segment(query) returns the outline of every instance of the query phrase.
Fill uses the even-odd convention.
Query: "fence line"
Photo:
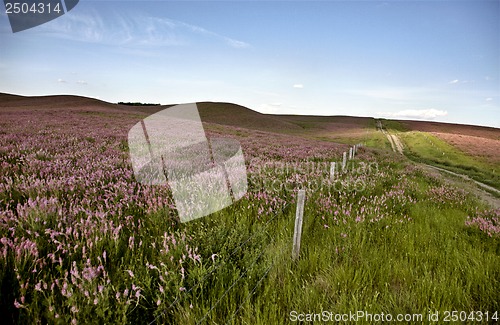
[[[300,235],[302,227],[302,223],[305,200],[305,190],[299,190],[296,202],[297,202],[297,206],[294,235],[294,244],[292,253],[292,257],[295,259],[298,257],[300,248]],[[275,259],[256,283],[252,290],[245,298],[233,313],[226,323],[226,325],[230,324],[233,319],[245,303],[255,293],[257,288],[270,271],[274,266],[277,259]],[[221,301],[222,299],[248,271],[248,267],[243,274],[236,280],[232,284],[217,301],[215,305],[204,315],[202,319],[197,322],[199,325]],[[349,160],[353,159],[356,152],[361,145],[356,145],[350,148]],[[252,267],[263,254],[265,250],[264,249],[252,264]],[[334,175],[335,165],[334,161],[331,166],[330,172],[332,177],[332,169]],[[266,246],[266,250],[275,241],[274,237],[271,242]],[[346,154],[344,151],[343,157],[344,159],[343,164],[345,167]],[[281,249],[280,256],[286,247]],[[286,228],[287,224],[282,228]]]
[[[257,282],[250,293],[246,296],[238,307],[233,313],[230,318],[225,324],[229,324],[239,311],[243,305],[255,292],[257,288],[270,271],[274,266],[276,263],[278,259],[274,259],[271,264]],[[280,249],[279,256],[281,256],[288,248],[287,244],[285,246]],[[276,242],[276,238],[273,238],[271,242],[266,246],[266,250],[272,244]],[[282,229],[283,230],[289,225],[285,224]]]
[[[305,197],[305,190],[299,190],[297,197],[297,218],[295,223],[294,240],[293,253],[294,251],[295,260],[298,256],[300,247],[300,235],[302,227],[302,220],[304,207]],[[236,284],[238,282],[248,273],[248,270],[252,268],[257,262],[267,249],[270,246],[276,241],[276,238],[272,238],[271,242],[262,251],[259,255],[254,261],[251,265],[251,267],[246,268],[244,272],[239,276],[210,309],[197,323],[198,324],[205,320],[210,313],[217,307],[222,300]],[[233,313],[230,318],[225,324],[229,324],[234,317],[241,308],[246,301],[255,293],[257,287],[267,275],[274,265],[276,261],[276,258],[267,269],[263,276],[259,279],[257,283],[252,290]],[[281,249],[280,255],[281,255],[286,247]],[[289,225],[285,224],[282,229],[284,229]],[[299,220],[299,224],[297,224],[297,220]]]
[[[236,310],[225,324],[228,325],[236,315],[239,311],[245,302],[250,299],[250,298],[255,292],[257,288],[270,271],[273,266],[274,268],[275,260],[267,269],[263,276],[261,277],[252,290],[245,298],[241,304],[240,304]]]
[[[303,218],[304,207],[305,201],[305,190],[298,190],[297,201],[296,215],[294,231],[293,240],[292,259],[297,260],[299,256],[300,252],[300,246],[302,230]]]
[[[335,177],[336,162],[331,162],[330,169],[330,178],[332,181]]]
[[[206,319],[209,314],[217,307],[222,300],[232,289],[236,284],[236,283],[240,281],[257,262],[264,254],[270,246],[276,242],[276,238],[272,238],[270,243],[268,243],[264,250],[262,248],[261,252],[249,267],[247,267],[244,271],[219,298],[217,301],[210,309],[196,324],[199,324]],[[244,300],[233,314],[228,322],[234,317],[246,300],[248,300],[255,291],[258,285],[267,275],[271,269],[274,265],[276,261],[274,261],[259,280],[252,291]],[[284,229],[289,225],[285,224],[282,229]],[[281,251],[282,252],[284,251],[284,247]]]
[[[214,308],[218,306],[218,305],[231,289],[235,286],[237,282],[243,278],[243,276],[247,274],[249,269],[251,269],[264,254],[264,250],[262,250],[258,257],[253,262],[250,267],[246,268],[245,270],[231,285],[222,295],[217,301],[209,310],[196,324],[199,324],[207,318],[207,317]]]
[[[257,288],[270,271],[275,265],[278,259],[275,259],[271,264],[266,270],[263,275],[258,281],[250,293],[249,293],[231,316],[230,319],[224,324],[228,325],[236,315],[244,304],[245,304],[247,300],[249,300],[251,296],[253,296],[256,291]],[[285,245],[280,251],[279,255],[281,256],[285,251],[288,247]],[[286,228],[286,224],[282,229]]]
[[[275,237],[271,241],[266,247],[252,263],[249,267],[245,268],[244,272],[238,277],[209,310],[196,324],[199,324],[204,321],[207,317],[219,304],[222,300],[233,288],[253,267],[264,254],[267,248],[275,242]],[[163,316],[182,300],[180,299],[185,296],[198,287],[210,276],[224,264],[227,264],[222,262],[218,264],[199,281],[172,302],[167,309],[158,315],[150,324],[150,325],[156,322],[159,317]],[[274,216],[265,223],[262,230],[251,235],[239,245],[229,254],[228,258],[232,257],[239,250],[258,234],[267,233],[267,228],[271,222],[287,208],[291,203],[286,203]],[[229,324],[240,310],[245,302],[252,297],[263,280],[274,266],[277,260],[274,260],[257,282],[249,294],[245,297],[241,303],[233,313],[226,323]],[[300,190],[297,200],[297,212],[302,209],[301,213],[303,218],[303,211],[305,191]],[[349,156],[349,160],[353,159],[357,149],[363,145],[360,144],[350,148]],[[342,171],[345,171],[347,162],[347,153],[343,152]],[[295,242],[297,237],[294,233],[294,245],[293,256],[295,256],[296,248]],[[335,162],[333,162],[333,175],[332,174],[332,167],[330,171],[331,177],[334,176],[335,170]],[[283,229],[287,227],[286,223],[283,228]],[[281,250],[282,253],[286,247]]]

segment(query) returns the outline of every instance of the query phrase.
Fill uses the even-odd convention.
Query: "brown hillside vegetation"
[[[438,137],[461,150],[462,151],[470,155],[481,158],[491,163],[500,163],[500,140],[490,139],[492,138],[467,135],[447,133],[443,133],[433,132],[432,134]],[[496,134],[500,133],[498,130]]]
[[[487,138],[496,140],[500,140],[500,129],[491,127],[487,127],[470,125],[457,124],[449,123],[431,122],[423,121],[399,121],[403,126],[409,130],[418,131],[428,132],[432,132],[444,134],[457,134],[470,136],[482,138]]]
[[[292,115],[273,115],[260,113],[239,105],[228,103],[203,102],[198,104],[200,115],[203,121],[207,122],[256,130],[271,132],[328,138],[332,138],[332,133],[337,137],[344,135],[352,136],[358,134],[364,134],[374,119],[369,118],[342,116],[314,116]]]
[[[361,133],[370,124],[371,118],[362,118],[342,116],[303,116],[263,114],[242,106],[230,103],[200,102],[198,106],[201,119],[205,122],[255,130],[288,134],[319,136],[328,138],[333,132],[337,137],[346,134]],[[64,95],[52,96],[22,96],[0,93],[0,106],[4,112],[21,108],[33,110],[37,109],[52,110],[58,110],[62,109],[69,110],[111,112],[121,112],[134,113],[146,116],[167,108],[173,105],[151,106],[131,106],[108,103],[100,100],[77,96]]]
[[[228,103],[203,102],[197,104],[202,121],[207,122],[239,127],[263,131],[286,132],[299,132],[303,129],[298,125],[274,115],[263,114],[239,105]]]
[[[113,108],[117,106],[106,102],[95,99],[84,97],[69,95],[43,96],[33,96],[33,97],[13,95],[0,93],[0,107],[7,108],[23,108],[36,109],[59,108],[57,109],[66,108],[80,108],[85,106],[107,108]]]
[[[362,137],[366,133],[366,129],[373,128],[373,118],[363,117],[337,116],[311,116],[289,115],[281,115],[280,117],[298,125],[302,126],[305,131],[318,137],[335,138],[341,137],[356,138]]]
[[[367,117],[329,116],[279,115],[263,114],[242,106],[229,103],[201,102],[197,103],[202,121],[207,123],[223,125],[245,129],[317,138],[334,141],[344,138],[353,139],[362,139],[368,131],[375,128],[374,119]],[[49,111],[55,110],[78,111],[82,113],[118,113],[135,114],[138,119],[171,106],[172,105],[152,106],[131,106],[114,104],[90,98],[69,95],[29,97],[0,93],[0,107],[3,112],[15,112],[22,108],[32,110],[43,109]],[[480,156],[493,162],[500,160],[497,153],[500,140],[500,129],[488,127],[433,122],[415,121],[397,121],[408,131],[416,130],[433,133],[437,136],[467,153],[474,156]]]

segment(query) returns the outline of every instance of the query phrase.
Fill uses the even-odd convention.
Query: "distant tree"
[[[121,105],[134,106],[160,106],[161,104],[148,103],[134,102],[119,102],[117,103]]]

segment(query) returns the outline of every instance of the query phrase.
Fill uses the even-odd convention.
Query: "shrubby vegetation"
[[[118,102],[119,105],[136,106],[160,106],[161,104],[148,103],[134,102]]]
[[[498,212],[490,210],[468,194],[427,175],[424,171],[386,151],[362,149],[345,173],[330,181],[328,163],[339,159],[346,148],[332,143],[246,130],[241,140],[248,164],[250,188],[245,197],[232,206],[205,218],[184,224],[178,222],[171,194],[166,187],[145,186],[135,183],[124,141],[128,128],[137,121],[125,114],[111,118],[62,112],[57,121],[42,112],[32,112],[32,123],[16,115],[3,115],[7,131],[0,135],[0,311],[2,320],[14,323],[151,323],[193,324],[198,322],[276,324],[288,322],[290,311],[322,311],[346,312],[359,310],[390,313],[425,313],[431,310],[499,311],[500,291],[500,239],[498,229]],[[295,211],[296,190],[306,188],[305,216],[300,260],[294,263],[290,257]],[[244,131],[234,127],[209,127],[211,135],[229,134],[236,138]],[[378,167],[368,169],[363,164]]]

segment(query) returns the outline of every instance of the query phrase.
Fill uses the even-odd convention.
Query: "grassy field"
[[[499,165],[467,154],[445,141],[430,133],[415,131],[399,133],[400,138],[403,140],[406,146],[405,154],[411,159],[428,163],[434,165],[446,168],[452,171],[470,176],[474,179],[494,187],[500,190],[500,184]]]
[[[388,150],[391,150],[391,146],[390,143],[387,138],[382,132],[378,131],[377,132],[374,128],[367,132],[367,137],[363,139],[362,143],[366,146],[372,148],[376,148]]]
[[[469,322],[478,321],[480,310],[483,323],[491,323],[500,311],[500,211],[492,210],[467,193],[431,176],[408,160],[385,149],[362,148],[345,171],[332,180],[329,176],[330,161],[339,161],[346,146],[327,141],[210,123],[206,125],[210,136],[228,135],[241,141],[247,163],[249,192],[234,205],[207,217],[184,224],[179,223],[171,193],[166,187],[141,185],[136,182],[129,161],[125,134],[138,121],[137,112],[107,110],[107,114],[81,114],[82,111],[99,112],[102,106],[63,110],[0,109],[2,131],[0,135],[0,315],[3,323],[100,324],[104,323],[161,324],[288,324],[300,313],[345,313],[361,311],[416,317],[411,323],[426,323],[429,312],[439,311],[442,321],[446,311],[466,311]],[[300,260],[292,261],[291,256],[297,189],[307,189]],[[374,323],[369,318],[360,318],[359,323]]]

